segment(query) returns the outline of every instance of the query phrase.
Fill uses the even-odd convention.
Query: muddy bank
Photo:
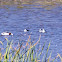
[[[62,4],[62,0],[0,0],[0,5],[8,5],[15,4],[19,5],[24,4],[35,4],[48,5],[53,5],[59,3],[57,4]]]

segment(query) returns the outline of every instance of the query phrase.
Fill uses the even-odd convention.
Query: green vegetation
[[[4,61],[3,62],[50,62],[51,61],[51,62],[54,62],[56,58],[57,59],[59,57],[61,59],[61,62],[62,62],[62,57],[60,56],[60,54],[57,54],[57,56],[54,59],[50,60],[51,59],[52,52],[50,54],[49,57],[47,57],[47,56],[49,52],[48,52],[49,51],[50,43],[49,44],[46,51],[46,53],[44,55],[41,54],[43,53],[46,44],[46,41],[42,47],[42,48],[38,48],[38,49],[35,47],[38,46],[40,44],[40,38],[41,38],[41,36],[39,37],[39,40],[35,44],[34,41],[31,42],[31,39],[29,35],[28,41],[25,43],[25,45],[23,46],[24,42],[20,44],[19,42],[17,49],[16,47],[14,48],[12,47],[13,46],[13,41],[11,42],[7,38],[5,38],[7,40],[7,45],[5,50],[7,51],[4,53],[4,55],[2,53],[0,48],[0,62]],[[3,43],[1,41],[0,42],[3,45]],[[43,56],[43,58],[41,59],[41,56]],[[11,43],[9,44],[9,43]],[[37,49],[37,50],[36,49]],[[48,58],[48,59],[47,59]]]

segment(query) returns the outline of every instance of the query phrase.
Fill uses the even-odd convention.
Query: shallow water
[[[62,25],[62,6],[57,6],[54,8],[47,10],[46,8],[38,7],[40,8],[36,7],[33,7],[36,5],[25,5],[25,7],[21,8],[17,8],[17,6],[9,6],[5,5],[7,6],[2,7],[4,8],[0,7],[0,33],[4,32],[6,31],[11,32],[15,35],[13,36],[0,36],[0,41],[2,41],[5,46],[2,46],[0,43],[0,47],[4,47],[6,46],[6,42],[5,38],[7,38],[11,41],[12,39],[14,42],[14,47],[19,43],[17,42],[24,40],[22,41],[27,41],[27,40],[29,36],[30,35],[31,35],[31,39],[35,41],[36,42],[39,38],[40,34],[41,36],[40,46],[41,45],[40,47],[42,47],[45,41],[46,43],[45,49],[46,49],[48,44],[49,44],[50,41],[51,43],[51,44],[49,52],[53,51],[52,52],[52,56],[53,58],[57,56],[57,53],[61,53],[59,54],[62,55],[62,27],[61,29]],[[46,33],[39,33],[39,29],[42,28],[40,29],[44,28],[46,31]],[[22,30],[27,29],[30,31],[26,33],[24,33],[24,31]]]

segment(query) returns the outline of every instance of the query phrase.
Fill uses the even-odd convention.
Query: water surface
[[[51,44],[49,52],[51,52],[52,50],[53,55],[52,53],[52,58],[56,57],[57,53],[61,53],[59,54],[62,55],[62,6],[57,6],[54,8],[52,8],[48,10],[46,8],[40,7],[35,7],[35,5],[23,5],[26,7],[21,8],[17,8],[17,6],[9,6],[5,5],[7,6],[2,7],[4,8],[0,7],[0,33],[4,32],[6,31],[11,32],[15,35],[13,36],[0,36],[0,41],[2,41],[5,46],[2,46],[0,43],[0,47],[4,47],[6,46],[6,42],[8,42],[4,39],[7,38],[11,41],[12,39],[14,43],[14,46],[15,48],[19,41],[21,42],[22,41],[27,41],[27,40],[29,36],[30,35],[31,35],[31,39],[35,41],[36,42],[39,38],[40,34],[41,35],[41,39],[40,44],[42,46],[38,46],[41,48],[43,45],[45,41],[46,43],[45,52],[47,47],[47,46],[49,43],[50,41],[51,43]],[[39,33],[39,30],[40,28],[43,29],[43,27],[46,31],[46,33]],[[26,33],[24,33],[24,29],[28,29],[30,31]]]

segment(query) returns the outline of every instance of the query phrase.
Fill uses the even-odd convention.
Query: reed
[[[50,62],[50,58],[51,58],[52,52],[50,53],[49,57],[47,57],[47,56],[49,52],[48,52],[50,47],[50,41],[46,51],[46,54],[43,55],[43,58],[41,60],[42,52],[43,52],[46,44],[46,42],[43,44],[42,48],[39,49],[39,48],[36,50],[36,46],[39,45],[40,41],[42,41],[40,40],[41,36],[39,37],[39,40],[36,43],[33,41],[31,42],[31,39],[29,35],[28,41],[26,42],[25,46],[23,46],[24,42],[20,44],[19,42],[18,47],[17,49],[15,48],[13,49],[12,45],[13,46],[13,41],[10,42],[7,38],[5,38],[7,40],[7,44],[4,55],[2,53],[0,48],[0,62],[4,61],[3,62]],[[55,58],[51,60],[51,62],[54,62],[59,57],[61,59],[61,62],[62,62],[62,58],[61,55],[59,53],[57,55]],[[3,43],[1,41],[0,42],[3,45]],[[9,43],[11,43],[9,44]],[[47,59],[48,58],[48,59]]]

